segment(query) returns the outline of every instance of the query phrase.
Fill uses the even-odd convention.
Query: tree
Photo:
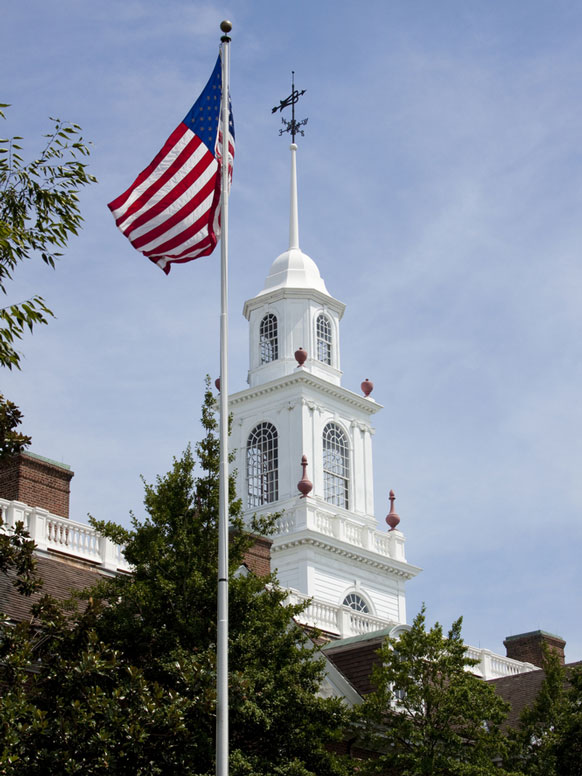
[[[29,595],[42,586],[42,582],[36,577],[36,561],[34,555],[35,544],[30,538],[22,522],[18,521],[12,530],[7,531],[0,515],[0,573],[12,574],[12,583],[21,594]]]
[[[495,693],[492,687],[469,672],[475,662],[467,656],[461,633],[461,618],[454,622],[446,637],[437,622],[428,632],[425,628],[425,610],[424,606],[415,619],[410,630],[402,633],[399,638],[387,638],[379,653],[380,663],[374,668],[372,679],[375,690],[365,700],[361,712],[368,743],[380,755],[362,766],[362,770],[369,773],[392,773],[404,776],[433,776],[503,774],[494,762],[502,752],[501,723],[506,715],[506,705]]]
[[[7,774],[81,773],[86,774],[210,774],[214,772],[216,600],[218,484],[218,441],[216,437],[215,401],[207,385],[202,420],[206,435],[196,449],[200,469],[196,472],[194,457],[188,448],[167,474],[145,488],[146,519],[140,522],[134,516],[131,531],[109,523],[95,523],[104,534],[125,543],[125,553],[134,573],[109,579],[85,595],[87,607],[66,617],[47,606],[37,608],[41,635],[31,648],[31,632],[5,635],[4,655],[18,656],[0,678],[9,688],[6,717],[0,721],[12,737],[1,761]],[[244,529],[231,482],[230,609],[230,672],[231,774],[295,776],[346,774],[347,765],[329,751],[326,744],[340,736],[347,721],[347,711],[341,700],[320,698],[317,693],[324,671],[317,649],[293,620],[301,608],[287,604],[274,576],[261,579],[243,569],[244,552],[253,540]],[[264,533],[273,522],[256,520],[251,529]]]
[[[90,153],[80,134],[80,126],[53,119],[53,130],[46,135],[46,143],[40,154],[30,162],[25,163],[21,154],[20,137],[0,140],[0,293],[7,296],[8,285],[19,263],[38,255],[45,264],[53,268],[72,235],[76,235],[83,220],[79,208],[78,191],[96,180],[88,171],[83,160]],[[15,347],[26,331],[32,331],[36,325],[46,324],[53,313],[40,295],[0,308],[0,366],[20,369],[21,355]],[[12,432],[20,420],[20,416],[14,417],[14,407],[0,396],[0,411],[5,419],[7,414],[13,422],[8,439],[3,435],[0,441],[0,458],[13,454],[29,444],[29,438]],[[10,107],[0,103],[0,118],[6,118],[2,108]]]
[[[558,656],[544,645],[543,665],[544,677],[537,695],[531,706],[524,708],[521,714],[518,728],[509,732],[509,745],[506,760],[508,766],[518,768],[528,776],[553,776],[564,773],[557,766],[557,747],[563,729],[564,717],[567,712],[565,685],[565,671]]]
[[[78,199],[78,190],[97,179],[90,175],[81,159],[88,156],[89,150],[82,140],[79,126],[53,119],[54,129],[47,135],[44,148],[38,157],[26,164],[21,155],[20,137],[0,140],[0,294],[8,295],[8,283],[19,263],[37,254],[47,265],[54,267],[61,250],[65,248],[71,235],[76,235],[82,222]],[[35,295],[30,299],[0,308],[0,367],[20,369],[21,355],[16,349],[17,341],[39,324],[46,324],[53,314],[41,296]],[[0,517],[0,572],[15,571],[14,583],[21,592],[29,593],[40,586],[34,575],[33,547],[20,523],[7,533]],[[30,437],[16,430],[22,421],[22,413],[14,403],[0,394],[0,462],[17,454],[30,444]],[[2,109],[10,106],[0,103],[0,118],[6,118]]]
[[[2,441],[0,444],[0,461],[11,457],[19,453],[22,449],[30,444],[30,438],[16,430],[22,421],[22,414],[18,407],[12,402],[6,399],[0,393],[0,437]]]
[[[534,702],[522,711],[518,729],[509,733],[510,745],[506,761],[508,765],[519,769],[527,776],[582,776],[582,672],[579,667],[570,669],[562,665],[559,656],[549,648],[544,648],[543,665],[544,677]]]
[[[558,726],[558,734],[555,746],[556,772],[562,776],[582,776],[582,668],[578,666],[571,669],[568,676],[570,685],[565,697],[565,707]]]

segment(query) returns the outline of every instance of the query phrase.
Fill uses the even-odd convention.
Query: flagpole
[[[217,621],[216,750],[216,776],[228,776],[229,740],[228,721],[228,515],[229,511],[228,428],[229,409],[228,404],[228,213],[229,165],[229,83],[230,55],[229,46],[231,39],[228,35],[233,25],[228,21],[222,21],[220,27],[222,31],[222,85],[221,108],[222,128],[221,191],[221,303],[220,326],[220,424],[219,429],[220,451],[219,476],[219,511]]]

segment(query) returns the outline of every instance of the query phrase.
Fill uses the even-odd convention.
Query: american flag
[[[183,263],[212,253],[220,236],[222,136],[221,105],[222,84],[221,71],[221,59],[220,54],[210,79],[197,101],[167,140],[161,150],[124,193],[108,204],[118,227],[136,248],[168,274],[172,263]],[[232,178],[232,167],[234,156],[234,126],[231,107],[229,102],[229,127],[228,150],[229,185]]]

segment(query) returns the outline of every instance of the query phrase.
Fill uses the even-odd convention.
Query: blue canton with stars
[[[215,67],[207,84],[196,102],[183,120],[187,127],[197,135],[214,156],[215,145],[218,132],[221,98],[221,59],[219,54]],[[234,127],[232,113],[229,100],[229,127],[231,135],[234,139]]]

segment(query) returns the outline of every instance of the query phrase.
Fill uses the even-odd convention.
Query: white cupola
[[[299,248],[296,160],[297,145],[291,144],[291,186],[289,248],[274,260],[262,290],[244,304],[244,314],[249,322],[250,350],[248,388],[231,396],[233,464],[245,514],[281,512],[272,546],[272,563],[280,582],[296,600],[311,599],[303,620],[334,635],[350,636],[406,622],[404,584],[421,570],[405,561],[404,536],[398,529],[378,531],[374,510],[371,418],[382,406],[369,396],[373,384],[366,380],[362,385],[364,396],[342,387],[340,364],[340,322],[346,305],[331,296],[315,262]]]

